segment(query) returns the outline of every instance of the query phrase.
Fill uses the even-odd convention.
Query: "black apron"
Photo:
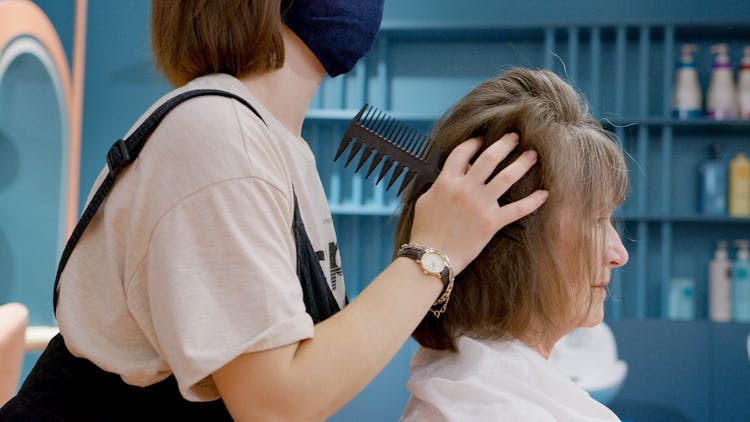
[[[116,374],[104,371],[88,360],[73,356],[66,347],[63,337],[59,334],[51,340],[20,389],[17,395],[0,409],[0,421],[167,421],[228,421],[232,420],[221,398],[211,402],[189,402],[180,395],[174,375],[147,388],[128,385]],[[182,93],[167,101],[155,111],[125,140],[117,140],[106,156],[110,171],[85,210],[63,252],[56,276],[53,305],[56,310],[60,275],[76,243],[108,193],[120,171],[136,158],[148,138],[168,112],[180,103],[196,96],[217,95],[232,98],[242,103],[263,120],[257,111],[242,98],[228,92],[216,90],[195,90]],[[322,321],[340,310],[327,283],[316,253],[305,230],[295,193],[293,230],[296,244],[297,273],[303,292],[305,307],[315,323]]]

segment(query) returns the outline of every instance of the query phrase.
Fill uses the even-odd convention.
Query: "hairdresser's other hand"
[[[535,164],[537,156],[534,151],[527,151],[485,184],[497,166],[518,144],[518,135],[510,132],[490,146],[469,166],[470,159],[480,150],[481,139],[472,138],[459,145],[450,153],[437,179],[427,192],[417,199],[411,235],[411,242],[443,250],[449,256],[455,275],[463,270],[481,251],[495,234],[505,226],[531,213],[544,203],[549,193],[541,189],[518,201],[501,206],[496,201]]]

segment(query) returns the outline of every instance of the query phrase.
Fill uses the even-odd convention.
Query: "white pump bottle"
[[[750,45],[743,48],[743,57],[738,74],[738,106],[740,113],[740,119],[750,119]]]
[[[695,63],[693,57],[698,48],[695,44],[684,44],[682,47],[682,53],[681,58],[677,65],[673,90],[673,117],[683,120],[700,117],[702,113],[702,105],[703,101],[702,92]]]
[[[732,288],[731,279],[731,263],[728,257],[727,241],[719,241],[714,256],[709,265],[709,316],[712,321],[723,322],[731,321],[732,316],[731,305],[731,292]]]
[[[709,116],[718,120],[733,119],[737,117],[737,100],[733,70],[728,54],[728,45],[724,43],[712,45],[710,51],[716,54],[712,70],[710,82],[707,95],[707,112]]]

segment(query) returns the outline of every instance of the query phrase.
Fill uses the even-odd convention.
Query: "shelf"
[[[750,41],[750,24],[719,22],[613,22],[516,24],[512,22],[502,23],[483,13],[483,20],[477,21],[385,22],[380,33],[381,39],[367,63],[349,77],[327,81],[306,119],[308,139],[318,142],[320,157],[333,154],[326,140],[345,128],[366,102],[372,104],[392,118],[426,134],[449,106],[479,80],[505,66],[515,65],[549,69],[567,77],[584,94],[603,126],[617,135],[629,158],[632,193],[616,215],[625,227],[631,261],[617,284],[622,301],[610,304],[606,314],[640,318],[660,314],[666,307],[666,281],[677,272],[688,272],[708,258],[705,250],[718,238],[732,238],[750,226],[750,218],[700,215],[692,185],[696,164],[705,156],[705,142],[723,143],[727,154],[745,149],[750,135],[750,120],[716,120],[705,117],[688,120],[673,118],[669,112],[675,66],[681,42]],[[331,214],[350,225],[339,241],[355,254],[363,253],[355,239],[364,232],[374,236],[370,219],[397,217],[400,208],[396,197],[378,192],[367,181],[345,179],[354,172],[328,166],[322,172],[322,180],[337,180],[329,188]],[[369,279],[369,269],[360,257],[348,270],[354,279]],[[706,301],[696,302],[696,315],[705,316]],[[696,290],[697,297],[706,298],[705,288]]]
[[[330,210],[333,215],[365,216],[391,216],[396,214],[400,205],[399,203],[395,203],[387,205],[375,205],[351,204],[343,203],[341,204],[330,204]]]
[[[312,109],[308,112],[306,117],[308,121],[321,121],[335,123],[348,123],[358,113],[359,109]],[[396,112],[383,110],[388,115],[402,122],[409,123],[432,124],[439,116],[425,114],[402,112]]]

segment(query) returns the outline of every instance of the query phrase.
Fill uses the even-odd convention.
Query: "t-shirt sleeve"
[[[201,400],[217,395],[210,374],[243,353],[270,349],[313,337],[313,322],[305,310],[302,291],[296,273],[296,252],[289,207],[290,199],[277,188],[262,180],[250,176],[214,183],[183,199],[158,222],[152,234],[145,267],[150,310],[160,352],[176,377],[182,394],[187,398]]]

